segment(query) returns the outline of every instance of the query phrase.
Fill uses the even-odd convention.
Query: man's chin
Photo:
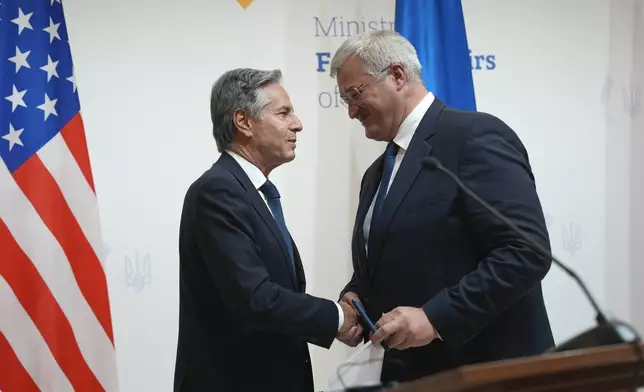
[[[365,135],[368,139],[376,141],[381,141],[386,139],[382,137],[382,136],[379,131],[379,129],[370,129],[365,127]]]
[[[293,149],[293,150],[286,154],[285,158],[285,162],[289,162],[294,160],[296,156],[295,149]]]

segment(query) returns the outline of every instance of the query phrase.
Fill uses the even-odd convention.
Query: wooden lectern
[[[386,391],[395,392],[451,392],[480,391],[489,392],[504,391],[546,392],[569,391],[599,392],[608,391],[634,391],[636,386],[644,385],[644,363],[634,344],[620,344],[615,345],[546,354],[539,356],[467,366],[397,386]],[[644,351],[644,344],[640,344],[640,353]]]

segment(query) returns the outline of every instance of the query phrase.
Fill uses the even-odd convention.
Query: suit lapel
[[[301,260],[301,257],[297,248],[293,240],[293,245],[295,269],[295,274],[297,282],[297,288],[298,292],[304,293],[306,290],[306,279],[305,274]]]
[[[360,269],[360,275],[364,275],[368,276],[370,269],[367,260],[367,255],[365,251],[364,231],[363,229],[365,219],[378,187],[380,177],[382,172],[383,157],[382,154],[368,170],[365,181],[365,185],[360,197],[353,234],[355,244],[356,244],[358,255],[358,265]]]
[[[269,228],[275,238],[277,239],[283,254],[283,259],[289,273],[290,278],[294,288],[297,288],[296,277],[295,278],[294,267],[290,261],[290,257],[280,230],[273,216],[258,191],[253,187],[251,190],[247,189],[247,194],[250,198],[254,207]]]
[[[372,279],[375,274],[380,258],[381,251],[385,241],[387,231],[395,214],[421,170],[423,158],[427,157],[433,148],[427,141],[435,132],[435,126],[438,116],[445,106],[436,97],[416,129],[416,130],[384,201],[378,221],[373,223],[369,238],[368,264],[372,267]]]
[[[259,192],[254,186],[246,174],[236,161],[228,153],[222,153],[219,162],[226,166],[242,185],[245,189],[247,195],[256,211],[268,227],[273,235],[277,240],[284,256],[283,259],[287,267],[292,284],[295,289],[298,287],[293,266],[290,262],[290,257],[280,230],[271,213]]]

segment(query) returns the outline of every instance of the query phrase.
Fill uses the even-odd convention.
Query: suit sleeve
[[[352,275],[351,279],[349,282],[341,292],[339,297],[340,299],[348,292],[353,292],[359,295],[357,279],[354,272]]]
[[[423,306],[428,318],[448,346],[457,347],[473,337],[502,313],[514,305],[544,278],[550,267],[552,261],[543,258],[534,251],[514,232],[473,199],[463,194],[462,205],[464,218],[480,252],[484,257],[471,272],[462,277],[455,286],[444,289]],[[506,216],[528,235],[549,250],[549,241],[545,221],[525,149],[514,132],[500,120],[489,115],[469,132],[460,160],[459,173],[461,180],[483,199]]]
[[[221,296],[230,310],[241,317],[245,318],[256,327],[264,330],[301,338],[316,345],[329,348],[336,337],[339,320],[336,304],[332,301],[289,290],[272,281],[261,259],[261,254],[252,228],[249,223],[254,210],[252,206],[246,199],[241,188],[236,182],[216,181],[211,180],[204,183],[197,200],[198,246]]]

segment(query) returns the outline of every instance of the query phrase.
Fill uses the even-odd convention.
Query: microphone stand
[[[554,256],[544,247],[530,237],[510,220],[481,198],[468,187],[452,172],[443,166],[439,160],[433,157],[425,157],[422,165],[429,170],[439,170],[450,177],[459,187],[465,193],[484,207],[495,216],[517,233],[535,251],[545,258],[551,260],[568,274],[581,288],[596,313],[596,326],[554,347],[546,352],[558,352],[584,348],[594,347],[625,343],[634,343],[639,351],[639,337],[636,331],[629,325],[618,320],[609,320],[604,314],[582,280],[575,272]]]

